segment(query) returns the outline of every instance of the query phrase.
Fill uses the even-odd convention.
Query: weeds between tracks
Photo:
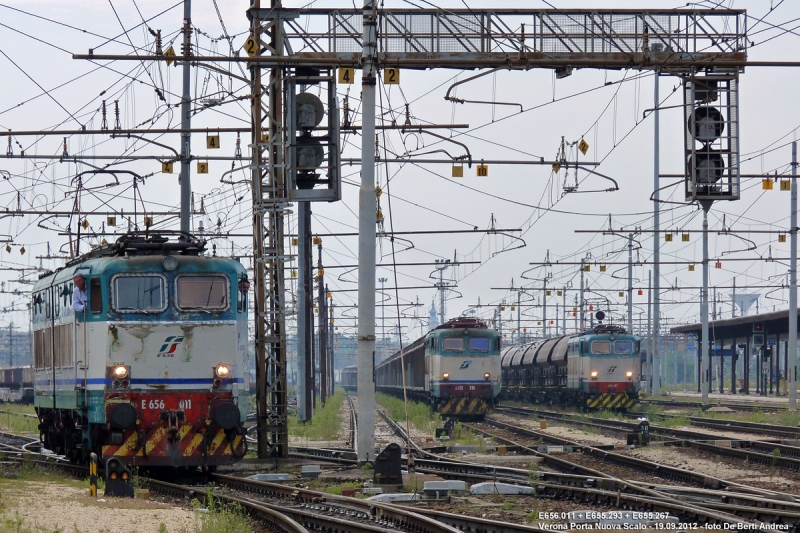
[[[32,415],[35,417],[36,413],[32,405],[21,405],[6,403],[0,405],[0,428],[4,427],[10,432],[21,434],[27,433],[32,434],[38,434],[38,426],[39,422],[37,418],[33,418],[25,415]]]
[[[410,424],[417,428],[418,430],[426,433],[433,434],[436,428],[442,426],[441,416],[433,411],[430,405],[413,401],[408,401],[408,416]],[[387,410],[390,418],[401,425],[405,425],[405,409],[403,400],[383,393],[376,393],[376,401]]]
[[[343,389],[338,389],[332,397],[328,398],[324,405],[316,404],[312,421],[308,423],[301,423],[297,421],[296,417],[289,417],[289,435],[310,440],[338,440],[341,426],[341,410],[345,397]]]

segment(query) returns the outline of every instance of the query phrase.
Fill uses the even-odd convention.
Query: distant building
[[[24,331],[14,331],[10,334],[7,328],[0,328],[0,367],[15,367],[32,365],[31,344],[30,332]]]
[[[439,326],[438,313],[433,300],[429,311],[428,326],[429,331],[434,329]]]

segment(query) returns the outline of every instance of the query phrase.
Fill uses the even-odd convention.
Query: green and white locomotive
[[[41,277],[33,288],[34,378],[35,407],[40,421],[40,436],[45,447],[80,463],[93,451],[104,460],[113,457],[138,466],[199,466],[212,469],[217,465],[232,463],[246,454],[246,443],[243,425],[248,409],[248,354],[247,301],[249,284],[245,269],[237,260],[204,255],[205,243],[182,233],[180,241],[169,240],[164,234],[130,233],[68,263],[65,267]]]

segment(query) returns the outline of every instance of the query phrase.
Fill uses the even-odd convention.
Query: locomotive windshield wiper
[[[206,305],[205,306],[206,310],[208,308],[210,304],[210,300],[212,296],[213,286],[214,282],[213,279],[212,280],[209,287],[209,292]]]

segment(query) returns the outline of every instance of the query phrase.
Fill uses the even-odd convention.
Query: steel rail
[[[284,504],[283,508],[284,512],[297,512],[285,506],[291,502],[318,517],[323,513],[346,516],[350,513],[356,513],[356,518],[371,524],[377,524],[382,526],[372,530],[383,531],[394,531],[403,530],[421,533],[461,533],[457,529],[415,512],[386,503],[335,495],[274,483],[264,482],[224,475],[214,474],[210,478],[225,487],[262,495],[281,500]],[[371,525],[370,529],[376,527]]]
[[[785,411],[789,409],[786,406],[780,405],[770,405],[762,403],[750,402],[746,403],[742,402],[732,402],[734,401],[724,402],[720,401],[713,406],[727,407],[735,410],[746,411],[752,411],[756,410],[763,411]],[[689,408],[702,408],[702,403],[698,401],[668,400],[647,399],[640,402],[644,405],[650,404],[655,405],[661,405],[678,408],[684,407]],[[751,288],[756,286],[746,286]]]
[[[349,408],[349,427],[348,444],[354,449],[355,449],[357,430],[357,420],[356,411],[352,399],[349,394],[345,395]]]
[[[214,494],[216,499],[227,504],[236,504],[240,506],[252,517],[272,531],[288,533],[309,533],[308,529],[284,513],[282,509],[259,502],[255,502],[233,496]],[[156,480],[148,479],[147,487],[158,492],[180,498],[204,497],[204,492],[200,491],[195,487],[183,486]],[[50,460],[34,460],[24,457],[12,457],[11,459],[17,462],[25,462],[46,467],[53,467],[68,471],[74,475],[85,476],[88,472],[88,467],[64,462],[57,462]]]
[[[274,531],[280,531],[288,533],[310,533],[306,527],[288,515],[283,508],[230,495],[223,495],[215,494],[213,497],[228,504],[237,504],[251,516]],[[147,487],[160,493],[182,498],[203,497],[203,492],[198,491],[194,488],[155,480],[148,480]]]
[[[757,440],[719,437],[696,431],[670,428],[650,423],[650,434],[661,437],[680,439],[676,441],[662,443],[666,445],[679,445],[692,446],[695,441],[706,442],[713,444],[730,443],[734,446],[754,448],[754,444],[758,443],[761,448],[770,446],[770,452],[775,449],[782,449],[794,456],[800,457],[800,448],[782,443],[763,439]],[[522,415],[535,415],[541,418],[558,420],[567,424],[616,431],[632,432],[637,430],[639,423],[597,418],[590,418],[586,421],[574,418],[570,414],[545,411],[521,407],[499,407],[495,410],[501,414],[508,413]],[[729,427],[719,429],[743,430],[747,431],[743,428]],[[630,417],[638,415],[629,413]]]
[[[583,446],[584,453],[613,462],[622,466],[650,473],[663,478],[687,482],[702,487],[733,489],[752,494],[765,498],[784,498],[784,493],[762,489],[683,469],[634,457],[597,449],[589,446]],[[541,438],[554,437],[543,433],[494,420],[488,420],[487,424],[531,438]],[[717,447],[722,451],[730,448]],[[564,442],[572,442],[565,439],[560,439]],[[577,442],[572,444],[580,446]]]
[[[555,463],[564,468],[586,471],[594,475],[582,485],[571,484],[567,485],[549,483],[536,480],[522,484],[536,487],[538,495],[551,497],[594,502],[603,505],[615,505],[623,508],[653,511],[657,510],[670,512],[683,519],[692,519],[707,523],[722,524],[741,524],[743,519],[751,519],[757,517],[763,511],[756,506],[737,506],[719,503],[715,509],[683,503],[677,503],[667,495],[648,488],[644,485],[622,480],[601,472],[542,453],[512,442],[512,444],[534,456],[542,457],[546,461]],[[401,438],[405,438],[404,430],[380,410],[378,412]],[[774,520],[778,521],[793,518],[789,511],[776,510]],[[416,450],[435,458],[443,459],[423,450],[411,441]],[[473,464],[456,463],[466,470]],[[593,487],[599,483],[606,487],[605,491]],[[456,473],[462,476],[476,476],[469,473]],[[495,468],[487,465],[478,465],[490,469]],[[763,501],[750,499],[751,502]],[[520,479],[513,482],[520,483]]]
[[[762,435],[768,434],[781,436],[800,437],[800,427],[796,427],[759,423],[721,419],[712,419],[696,417],[689,417],[690,422],[694,426],[728,430],[736,430],[756,433]]]
[[[713,490],[674,486],[667,486],[622,480],[601,472],[601,478],[591,480],[591,484],[623,494],[628,494],[632,492],[636,495],[659,500],[666,498],[668,502],[673,500],[672,494],[690,491],[698,496],[690,498],[697,503],[692,506],[692,511],[701,515],[723,511],[748,519],[761,519],[766,517],[766,513],[770,513],[769,520],[779,523],[788,520],[794,520],[800,512],[800,506],[791,495],[758,489],[731,482],[724,490]],[[498,441],[525,448],[515,442],[474,427],[475,432],[488,436]],[[733,492],[733,489],[742,490],[746,492]],[[711,501],[710,498],[718,499],[718,502]],[[800,526],[800,520],[795,524]]]

